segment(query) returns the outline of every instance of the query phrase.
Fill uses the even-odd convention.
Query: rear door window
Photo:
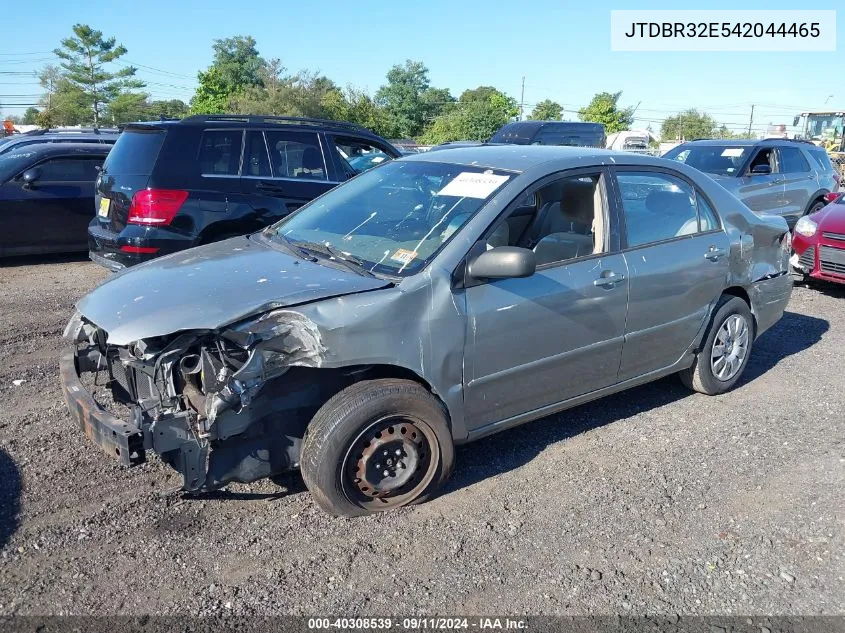
[[[243,175],[248,177],[269,178],[272,176],[268,151],[263,131],[258,130],[248,132],[245,152],[244,156]]]
[[[779,149],[782,169],[782,173],[801,173],[810,171],[810,166],[798,148],[788,147],[783,147]]]
[[[628,245],[634,247],[681,237],[697,233],[699,229],[698,212],[694,190],[685,182],[666,173],[648,172],[626,172],[617,174],[618,187],[621,197],[627,231]]]
[[[204,130],[201,140],[198,158],[201,175],[220,176],[237,176],[240,171],[240,165],[244,135],[242,130]]]
[[[265,131],[273,175],[278,178],[288,178],[318,180],[327,180],[327,165],[316,133],[284,131]]]
[[[118,138],[108,155],[103,167],[104,172],[114,175],[126,175],[149,176],[152,172],[166,135],[166,130],[140,130],[126,129]]]

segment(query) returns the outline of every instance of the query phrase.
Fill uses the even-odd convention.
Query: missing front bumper
[[[107,454],[121,462],[124,466],[131,467],[139,465],[146,461],[143,433],[140,429],[129,424],[105,410],[100,406],[82,385],[79,376],[76,350],[68,349],[60,357],[60,375],[63,395],[71,415],[85,435]]]

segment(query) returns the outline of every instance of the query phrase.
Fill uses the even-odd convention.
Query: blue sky
[[[751,105],[755,103],[755,130],[769,123],[791,123],[792,116],[803,110],[826,108],[845,109],[845,83],[841,80],[845,62],[842,29],[837,29],[837,52],[799,53],[623,53],[610,51],[610,9],[679,9],[677,2],[568,3],[564,0],[535,0],[530,3],[467,0],[360,3],[325,0],[315,3],[253,0],[241,4],[216,0],[170,2],[147,0],[132,11],[124,2],[41,0],[35,17],[17,9],[7,10],[0,51],[0,108],[5,113],[20,113],[26,108],[8,104],[36,102],[40,88],[34,77],[14,73],[34,72],[52,60],[50,52],[77,22],[87,23],[118,39],[130,50],[124,59],[136,65],[153,98],[191,98],[197,73],[211,62],[211,40],[238,34],[253,35],[264,58],[279,57],[290,70],[317,69],[341,85],[350,83],[375,93],[390,66],[410,58],[427,64],[433,86],[449,88],[456,96],[466,88],[492,84],[519,100],[524,75],[526,108],[549,97],[573,111],[586,104],[596,91],[623,91],[622,105],[637,106],[637,125],[659,127],[662,119],[686,107],[698,107],[735,130],[747,126]],[[745,1],[742,9],[795,9],[801,6],[783,0]],[[695,8],[718,9],[740,8],[734,3],[713,1]],[[807,9],[836,9],[841,2],[819,0]]]

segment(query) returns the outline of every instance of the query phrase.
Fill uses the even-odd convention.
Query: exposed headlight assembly
[[[793,231],[805,237],[812,237],[816,232],[818,227],[817,223],[808,217],[804,216],[798,220]]]

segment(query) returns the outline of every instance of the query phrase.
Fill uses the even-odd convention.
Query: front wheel
[[[811,215],[819,211],[824,207],[826,203],[817,199],[810,208],[805,215]]]
[[[440,402],[422,386],[412,381],[395,379],[380,379],[355,383],[335,395],[319,410],[310,423],[302,447],[301,470],[305,483],[318,505],[328,513],[339,516],[356,516],[393,509],[429,499],[450,474],[454,463],[454,448],[446,412]]]
[[[716,307],[710,328],[701,349],[696,355],[693,365],[679,374],[681,379],[687,387],[695,391],[709,395],[716,395],[729,391],[737,383],[748,363],[754,339],[754,320],[748,304],[740,298],[731,296],[723,296]]]

